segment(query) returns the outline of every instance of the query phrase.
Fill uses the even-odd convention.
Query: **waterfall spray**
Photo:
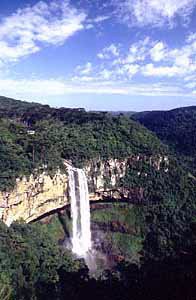
[[[85,257],[88,252],[91,248],[91,241],[90,218],[90,210],[89,197],[87,180],[84,170],[80,169],[73,168],[69,166],[68,168],[69,182],[69,191],[71,203],[72,228],[72,251],[76,254],[81,257]]]

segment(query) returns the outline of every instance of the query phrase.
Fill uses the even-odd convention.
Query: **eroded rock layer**
[[[45,172],[37,176],[33,175],[28,178],[24,177],[16,180],[16,184],[14,190],[7,192],[0,192],[0,219],[9,225],[14,221],[22,219],[27,223],[37,219],[42,216],[53,211],[64,207],[69,204],[69,189],[68,174],[57,171],[55,175],[51,176]],[[88,179],[88,184],[90,193],[89,197],[91,201],[110,199],[114,199],[132,201],[143,201],[144,195],[144,189],[139,186],[132,189],[127,189],[119,186],[119,181],[125,176],[128,169],[135,167],[140,163],[146,163],[157,171],[168,172],[169,160],[166,156],[161,156],[152,157],[137,155],[139,156],[132,156],[125,159],[112,159],[105,161],[97,159],[88,162],[84,170]],[[137,176],[148,176],[148,173],[142,174],[138,168]],[[69,162],[65,162],[65,166],[70,163]]]
[[[52,177],[44,173],[36,177],[35,178],[32,174],[28,180],[25,176],[21,179],[17,179],[15,189],[9,193],[7,192],[0,192],[0,218],[9,226],[13,221],[17,220],[22,219],[26,222],[30,222],[51,211],[65,206],[68,202],[67,175],[58,172]]]

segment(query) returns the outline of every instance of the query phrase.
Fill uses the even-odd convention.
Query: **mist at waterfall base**
[[[88,267],[91,272],[95,272],[99,264],[106,266],[108,262],[104,254],[96,250],[93,246],[91,233],[90,212],[90,207],[88,187],[87,179],[85,173],[82,169],[74,168],[70,166],[68,167],[69,187],[69,194],[71,205],[72,230],[71,245],[71,250],[76,256],[80,258],[84,258],[86,263]]]

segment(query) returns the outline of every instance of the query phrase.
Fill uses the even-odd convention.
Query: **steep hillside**
[[[169,111],[160,111],[144,112],[135,114],[132,118],[138,121],[147,128],[155,133],[164,143],[168,144],[173,153],[179,157],[179,161],[193,173],[195,174],[196,164],[196,106],[180,108]]]
[[[137,120],[150,130],[156,133],[159,138],[173,147],[178,153],[186,155],[196,155],[196,106],[191,106],[193,107],[188,107],[180,108],[169,111],[157,111],[137,113],[132,117]]]

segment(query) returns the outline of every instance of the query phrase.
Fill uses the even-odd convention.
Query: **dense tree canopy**
[[[150,155],[166,151],[164,147],[156,137],[142,126],[126,117],[120,116],[114,117],[108,114],[100,113],[88,113],[81,109],[77,110],[65,109],[54,109],[46,106],[11,100],[0,100],[0,111],[4,117],[0,119],[0,185],[0,189],[8,188],[13,185],[16,177],[22,175],[27,174],[46,165],[49,171],[51,171],[63,166],[62,159],[67,159],[72,160],[75,165],[82,165],[90,159],[97,158],[106,159],[114,157],[121,158],[134,154],[142,153]],[[47,110],[47,115],[44,111]]]
[[[139,155],[144,157],[164,155],[169,156],[169,166],[159,169],[155,168],[144,160],[138,160],[127,169],[125,177],[119,180],[118,186],[130,190],[143,190],[142,201],[132,204],[131,209],[123,209],[120,216],[117,206],[105,211],[95,213],[92,220],[102,222],[115,221],[124,222],[127,229],[126,239],[122,232],[113,234],[112,241],[115,247],[122,246],[128,257],[139,251],[139,259],[136,264],[124,261],[111,270],[104,271],[99,278],[91,278],[84,261],[75,259],[62,242],[66,230],[59,226],[59,222],[44,224],[37,222],[33,224],[25,224],[21,221],[13,223],[9,228],[0,221],[0,299],[9,300],[38,300],[47,299],[52,300],[79,299],[83,298],[125,300],[132,299],[139,300],[176,299],[195,300],[196,260],[195,254],[196,240],[195,220],[196,198],[195,177],[194,173],[195,149],[195,124],[196,116],[194,107],[165,112],[143,113],[134,117],[148,128],[143,126],[126,116],[95,112],[87,112],[82,109],[51,108],[47,105],[17,101],[0,97],[0,190],[13,188],[16,177],[30,174],[34,172],[41,172],[45,169],[52,173],[58,168],[63,168],[63,159],[71,160],[77,166],[83,166],[89,159],[100,158],[105,161],[109,158],[123,158],[134,155]],[[131,231],[134,225],[136,229],[135,237]],[[66,220],[61,220],[61,224],[66,228]]]
[[[132,118],[138,121],[150,130],[157,134],[157,135],[164,143],[168,144],[174,155],[178,157],[180,163],[182,163],[184,167],[187,167],[191,172],[195,174],[196,166],[196,106],[191,106],[193,107],[188,107],[175,109],[170,111],[160,111],[144,112],[135,114]]]

